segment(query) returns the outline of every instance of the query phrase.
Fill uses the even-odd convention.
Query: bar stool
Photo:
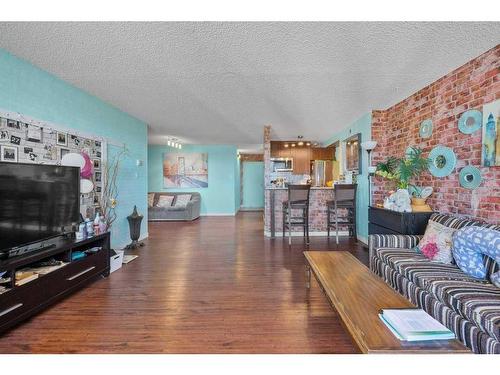
[[[356,198],[357,184],[334,184],[334,200],[327,202],[327,226],[328,238],[330,235],[330,228],[335,228],[336,232],[336,243],[339,244],[338,233],[340,225],[348,226],[350,238],[351,237],[357,238],[356,221]],[[346,210],[346,216],[339,216],[339,212],[340,208]],[[332,219],[332,215],[335,217]]]
[[[304,236],[306,239],[306,243],[309,244],[309,209],[310,185],[288,185],[288,200],[282,203],[283,223],[283,237],[285,237],[285,230],[288,229],[289,237],[289,245],[291,245],[291,232],[292,226],[302,226],[304,231]],[[300,216],[293,216],[292,210],[300,211]]]

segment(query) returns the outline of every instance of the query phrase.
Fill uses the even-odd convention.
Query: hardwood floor
[[[3,335],[0,339],[0,353],[350,353],[357,352],[335,313],[330,307],[316,284],[308,291],[305,286],[305,276],[302,238],[294,238],[292,248],[282,239],[269,240],[263,236],[262,214],[258,212],[243,212],[234,217],[205,217],[190,223],[150,223],[148,244],[136,252],[141,256],[106,279],[100,280]],[[310,250],[349,250],[366,264],[369,255],[360,245],[346,239],[337,247],[334,238],[311,237]]]

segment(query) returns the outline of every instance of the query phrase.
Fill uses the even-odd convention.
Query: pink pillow
[[[425,233],[423,237],[416,248],[417,251],[421,252],[424,256],[433,261],[449,264],[453,263],[452,246],[452,237],[456,229],[448,227],[436,222],[429,220]]]

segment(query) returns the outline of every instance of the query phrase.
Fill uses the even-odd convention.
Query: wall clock
[[[470,110],[463,113],[460,118],[458,122],[458,127],[460,131],[464,134],[471,134],[482,128],[482,112],[478,110]]]
[[[452,173],[456,165],[456,156],[454,152],[451,148],[445,146],[439,145],[434,147],[429,154],[430,163],[429,164],[429,170],[432,175],[436,177],[446,177]]]
[[[427,119],[423,121],[422,122],[420,126],[419,134],[421,138],[427,138],[431,137],[433,129],[433,124],[431,119]]]
[[[482,180],[480,171],[477,167],[471,166],[466,166],[460,171],[459,176],[459,181],[461,186],[465,188],[472,189],[476,189],[480,185]]]

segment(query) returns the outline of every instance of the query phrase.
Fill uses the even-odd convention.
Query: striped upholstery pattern
[[[434,296],[424,289],[419,287],[385,264],[379,259],[374,259],[371,265],[372,270],[381,277],[394,289],[402,294],[418,307],[423,309],[436,319],[453,331],[461,342],[468,347],[475,353],[488,354],[500,354],[500,342],[483,331],[470,321],[464,318],[446,305],[439,301]]]
[[[467,276],[455,264],[444,264],[430,261],[422,255],[411,249],[419,242],[420,236],[384,235],[371,235],[369,240],[370,262],[370,269],[383,278],[389,285],[425,311],[454,331],[458,338],[476,353],[500,353],[500,289],[491,284],[488,280],[480,280]],[[444,225],[457,229],[472,225],[478,225],[500,230],[500,225],[490,225],[466,219],[457,218],[447,215],[433,214],[431,219]],[[493,259],[486,256],[484,260],[489,275],[497,270],[499,266]]]

